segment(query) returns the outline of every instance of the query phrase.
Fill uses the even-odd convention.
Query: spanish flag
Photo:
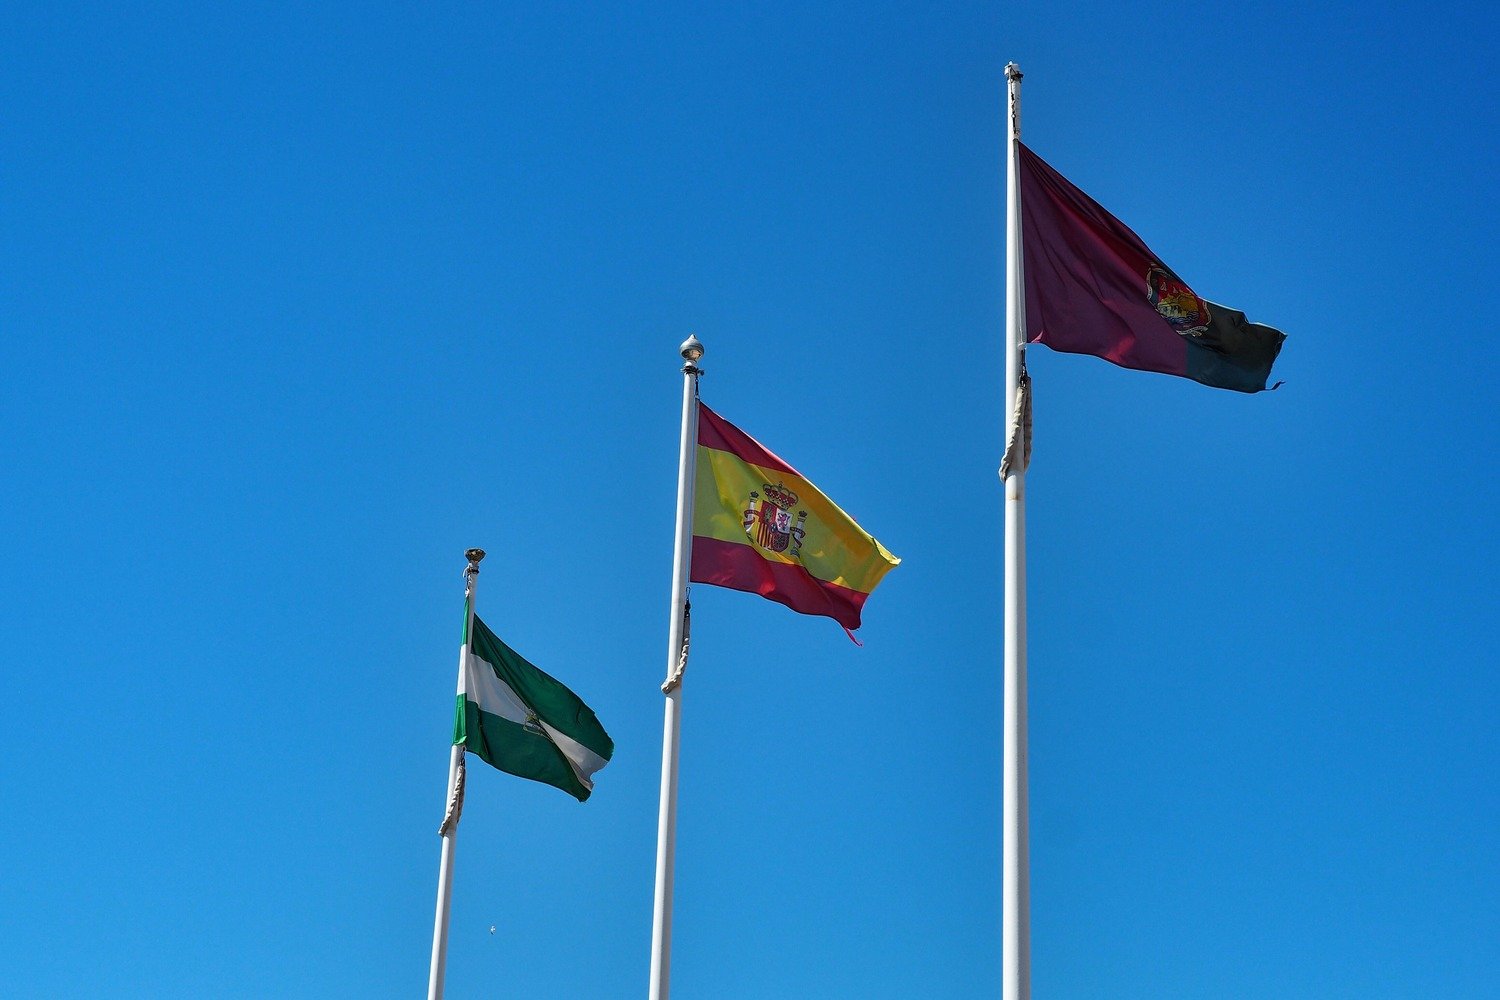
[[[803,614],[828,616],[849,630],[859,628],[863,603],[885,574],[901,562],[795,469],[700,402],[699,407],[691,581],[758,594]]]

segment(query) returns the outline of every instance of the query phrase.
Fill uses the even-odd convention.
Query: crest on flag
[[[1147,275],[1148,300],[1177,333],[1189,336],[1197,336],[1206,331],[1210,322],[1210,316],[1207,303],[1196,295],[1191,288],[1160,264],[1155,264],[1149,268]]]
[[[807,510],[795,510],[799,497],[779,482],[775,484],[763,483],[760,491],[751,491],[743,516],[743,529],[756,546],[777,553],[789,552],[794,557],[799,556],[805,533]]]
[[[542,727],[539,715],[528,707],[525,711],[525,720],[523,727],[526,731],[549,738],[548,735]]]

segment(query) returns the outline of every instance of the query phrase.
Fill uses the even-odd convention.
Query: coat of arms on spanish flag
[[[860,626],[862,605],[885,574],[901,562],[798,472],[759,443],[700,402],[698,420],[691,581],[758,594],[804,614],[828,616],[850,631]]]

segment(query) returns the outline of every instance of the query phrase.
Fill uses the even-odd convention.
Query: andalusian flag
[[[863,603],[885,574],[901,562],[796,470],[700,402],[699,409],[691,581],[755,593],[802,613],[832,617],[847,629],[858,629]]]
[[[499,770],[556,786],[584,802],[592,792],[594,774],[607,764],[615,746],[591,709],[570,690],[507,647],[476,615],[466,642],[465,668],[461,671],[456,710],[454,741]]]

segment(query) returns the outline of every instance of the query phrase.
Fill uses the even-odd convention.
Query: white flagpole
[[[452,885],[452,874],[457,828],[462,806],[462,778],[465,748],[456,743],[451,749],[448,788],[447,811],[440,831],[442,842],[439,879],[428,991],[428,1000],[442,1000],[443,995]],[[468,562],[465,572],[465,624],[459,659],[459,685],[462,690],[469,637],[472,631],[474,612],[474,600],[480,561],[486,556],[482,549],[468,549],[465,554]]]
[[[1008,119],[1006,277],[1006,412],[1015,423],[1008,435],[1021,453],[1020,459],[1007,462],[1005,471],[1004,566],[1004,700],[1002,842],[1002,1000],[1030,1000],[1029,929],[1029,869],[1027,779],[1027,724],[1024,476],[1029,445],[1017,401],[1025,368],[1025,321],[1018,149],[1020,129],[1020,86],[1022,75],[1017,64],[1011,62],[1004,68],[1008,85]]]
[[[677,505],[666,683],[662,686],[666,697],[651,960],[650,1000],[668,1000],[669,990],[673,885],[675,858],[675,836],[682,687],[681,669],[686,652],[684,645],[686,594],[690,572],[697,438],[697,380],[701,372],[696,363],[703,356],[704,348],[692,335],[681,346],[684,376]]]

